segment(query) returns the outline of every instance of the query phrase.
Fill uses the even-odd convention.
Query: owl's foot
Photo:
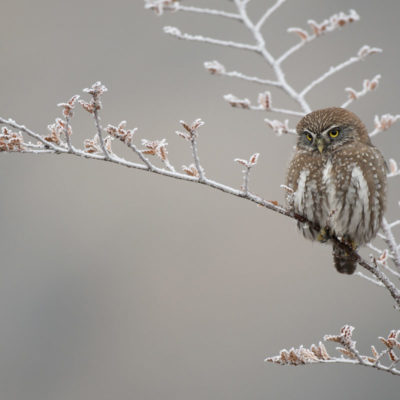
[[[356,242],[355,241],[351,241],[350,240],[349,245],[353,250],[353,251],[357,250],[358,246]]]
[[[348,245],[353,251],[357,250],[358,246],[356,242],[352,240],[345,236],[345,237],[342,238],[342,241]]]
[[[326,243],[331,237],[330,233],[328,228],[321,228],[318,235],[316,239],[320,242],[322,243]]]

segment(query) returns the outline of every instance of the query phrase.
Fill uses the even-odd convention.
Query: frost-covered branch
[[[370,133],[370,137],[372,137],[388,129],[396,122],[400,119],[400,114],[397,115],[385,114],[381,116],[376,115],[374,119],[375,129]]]
[[[190,125],[183,121],[180,121],[181,124],[186,131],[187,132],[183,132],[177,131],[176,133],[181,137],[190,142],[191,144],[192,153],[194,161],[194,166],[184,167],[183,170],[190,175],[198,177],[200,183],[204,182],[205,178],[204,171],[200,164],[197,145],[198,129],[204,125],[204,123],[201,119],[197,119]],[[191,173],[188,172],[191,171]]]
[[[287,0],[277,0],[275,4],[265,11],[265,12],[259,20],[254,26],[256,31],[260,31],[260,30],[269,17]]]
[[[278,64],[282,63],[293,54],[299,50],[306,44],[326,33],[331,32],[344,26],[360,19],[359,15],[357,14],[355,10],[350,10],[348,14],[341,12],[337,14],[332,15],[329,19],[326,19],[320,23],[313,20],[308,20],[308,23],[312,31],[311,35],[305,30],[301,28],[295,27],[291,27],[287,29],[288,33],[294,33],[300,38],[300,42],[299,42],[290,48],[286,51],[279,57],[277,59]]]
[[[295,129],[291,128],[289,128],[289,120],[287,119],[283,122],[282,122],[278,120],[271,120],[266,118],[264,120],[267,124],[273,131],[275,133],[279,136],[289,133],[292,134],[297,134]]]
[[[400,360],[400,341],[399,343],[400,330],[392,330],[386,338],[379,337],[379,340],[383,343],[385,347],[382,351],[378,352],[374,346],[371,346],[371,355],[362,355],[357,348],[356,343],[352,338],[354,327],[347,325],[342,327],[339,335],[324,335],[324,342],[333,342],[340,345],[335,349],[342,355],[338,357],[330,355],[322,341],[317,345],[313,344],[308,348],[302,346],[288,350],[281,350],[279,355],[272,357],[267,357],[265,361],[281,365],[290,365],[294,366],[310,364],[325,363],[341,363],[353,365],[359,365],[372,368],[395,375],[400,376],[400,369],[396,368]]]
[[[278,82],[280,83],[280,88],[296,101],[302,109],[303,114],[311,111],[310,106],[288,82],[280,65],[272,55],[268,49],[264,38],[260,31],[260,27],[253,23],[247,12],[247,3],[244,3],[239,0],[234,0],[237,7],[238,11],[242,18],[243,23],[253,36],[257,44],[258,51],[266,61],[273,69]],[[283,2],[278,0],[266,13],[268,18]],[[262,22],[264,23],[267,18]]]
[[[378,48],[372,48],[366,45],[358,51],[357,56],[352,57],[345,61],[335,66],[331,66],[330,69],[318,78],[313,81],[308,85],[301,91],[300,96],[304,98],[313,88],[324,81],[331,76],[345,68],[357,62],[364,60],[366,56],[381,52],[382,50]]]
[[[301,111],[287,110],[279,108],[268,110],[293,115],[303,115],[312,110],[308,104],[295,90],[287,81],[282,69],[275,59],[268,50],[264,39],[260,31],[263,25],[267,20],[284,2],[283,0],[277,0],[275,4],[268,9],[256,24],[249,17],[247,11],[247,2],[240,0],[234,0],[241,21],[251,33],[255,41],[255,44],[245,44],[232,41],[217,39],[200,35],[193,35],[186,33],[182,33],[177,27],[165,27],[164,31],[169,34],[181,39],[206,43],[246,50],[255,52],[261,55],[269,65],[273,68],[276,79],[265,80],[255,77],[248,77],[240,72],[229,73],[223,72],[220,64],[215,68],[215,62],[211,66],[211,71],[217,71],[222,75],[232,76],[278,87],[285,92],[299,104]],[[248,107],[248,109],[255,109],[259,110],[261,108]]]
[[[190,6],[184,6],[178,3],[174,10],[175,11],[180,11],[196,13],[201,14],[206,14],[210,15],[223,17],[232,19],[240,21],[240,17],[241,16],[236,13],[232,13],[216,9],[202,8]]]
[[[386,219],[387,218],[384,218],[382,223],[382,227],[384,235],[384,239],[390,251],[392,258],[393,256],[393,261],[399,273],[400,273],[400,252],[398,243],[397,243],[393,234],[392,229],[396,224],[398,221],[394,222],[396,223],[389,224]]]
[[[266,79],[262,79],[254,76],[249,76],[237,71],[226,71],[225,66],[218,62],[217,60],[212,61],[204,62],[204,66],[211,74],[237,78],[247,81],[271,86],[280,87],[280,82]]]
[[[348,95],[348,100],[341,105],[342,108],[346,108],[354,101],[365,95],[371,91],[375,90],[378,86],[381,75],[378,74],[373,78],[371,80],[365,79],[363,82],[363,89],[359,91],[354,90],[354,89],[349,87],[344,89]]]
[[[267,91],[265,92],[259,93],[258,100],[258,105],[253,105],[249,99],[245,98],[241,99],[232,94],[228,94],[224,96],[224,99],[233,107],[258,111],[269,111],[277,113],[302,117],[305,113],[293,110],[272,107],[271,93]]]
[[[194,35],[186,33],[182,33],[178,28],[169,26],[165,26],[164,31],[165,33],[178,38],[190,41],[194,41],[212,44],[222,46],[259,52],[258,46],[247,44],[231,41],[224,40],[207,37],[200,35]]]
[[[236,162],[244,166],[243,175],[243,194],[246,196],[249,192],[249,178],[250,172],[252,167],[256,165],[259,157],[259,153],[256,153],[251,156],[249,160],[240,159],[238,158],[234,160]]]
[[[192,13],[214,15],[212,16],[217,16],[239,20],[240,22],[240,16],[237,14],[228,12],[221,10],[188,6],[181,5],[178,1],[168,0],[145,0],[145,8],[150,9],[154,11],[160,16],[164,11],[174,11],[172,12],[180,11]]]
[[[205,36],[182,33],[178,28],[169,26],[164,28],[165,32],[178,38],[256,52],[262,56],[266,62],[274,71],[275,79],[264,79],[254,76],[249,76],[238,71],[227,72],[222,64],[216,61],[206,62],[204,67],[212,73],[220,75],[233,77],[279,88],[292,98],[299,106],[301,110],[293,110],[276,107],[265,108],[258,106],[252,106],[247,98],[242,100],[231,94],[224,96],[232,106],[252,110],[263,110],[290,115],[301,116],[312,110],[305,98],[310,91],[334,74],[374,53],[380,52],[380,49],[363,46],[359,51],[356,57],[352,57],[344,62],[333,67],[298,92],[287,79],[281,65],[287,58],[300,49],[307,43],[327,33],[359,20],[359,15],[352,9],[347,14],[342,11],[319,23],[313,20],[308,21],[312,34],[301,28],[294,27],[288,28],[288,33],[295,33],[301,40],[278,57],[274,57],[268,48],[265,40],[261,32],[263,26],[271,16],[286,0],[278,0],[264,12],[257,22],[253,22],[246,11],[249,1],[233,0],[238,13],[228,13],[223,10],[214,10],[183,6],[176,0],[146,0],[146,8],[154,10],[160,15],[164,10],[179,11],[188,11],[224,17],[232,18],[243,23],[255,40],[255,44],[248,44],[225,40],[217,39]],[[373,88],[363,86],[363,91],[357,92],[350,88],[346,89],[350,98],[342,105],[347,108],[355,99],[364,95]],[[371,86],[375,85],[373,80]]]
[[[385,287],[384,284],[376,279],[369,276],[359,271],[358,271],[354,273],[356,274],[355,275],[360,277],[378,286],[383,288]]]
[[[166,139],[156,140],[142,139],[143,149],[139,149],[134,143],[134,136],[136,129],[130,130],[126,129],[126,122],[122,121],[118,126],[109,125],[103,130],[100,125],[99,116],[94,112],[101,108],[101,96],[107,89],[100,82],[96,82],[88,89],[83,90],[91,95],[90,103],[80,99],[79,102],[95,121],[97,132],[93,139],[84,139],[84,149],[77,149],[66,139],[72,136],[72,129],[70,119],[68,124],[62,118],[57,118],[55,123],[49,126],[50,134],[46,136],[37,133],[11,120],[0,118],[0,124],[4,125],[0,137],[0,151],[27,153],[44,153],[67,154],[115,163],[126,167],[139,169],[178,179],[199,183],[235,196],[246,199],[273,211],[307,224],[318,232],[320,227],[299,214],[294,214],[292,210],[279,205],[276,201],[267,201],[249,191],[249,176],[251,168],[258,162],[258,153],[254,154],[248,161],[240,159],[235,160],[245,167],[242,188],[237,189],[215,181],[206,177],[199,158],[197,144],[199,128],[205,123],[199,118],[191,124],[181,121],[185,132],[176,132],[179,136],[190,142],[193,160],[193,164],[186,166],[182,166],[183,173],[179,173],[168,159],[167,143]],[[377,281],[384,285],[395,301],[396,305],[400,308],[400,291],[376,263],[369,263],[362,258],[345,243],[334,237],[333,239],[339,247],[352,254],[355,261],[371,273]],[[116,154],[112,147],[112,142],[115,138],[131,149],[139,157],[139,162],[130,161]],[[72,118],[72,110],[78,97],[74,95],[68,103],[62,103],[64,117]],[[148,159],[146,155],[155,157],[161,161],[166,168],[158,167]],[[268,94],[258,100],[268,108]],[[276,129],[289,131],[286,121],[284,126]],[[24,138],[24,134],[29,139],[35,139],[36,143],[27,142]],[[102,145],[103,131],[108,134],[103,140]],[[398,249],[397,244],[393,242],[394,249]],[[392,229],[389,224],[387,229]],[[398,253],[394,252],[393,257]]]

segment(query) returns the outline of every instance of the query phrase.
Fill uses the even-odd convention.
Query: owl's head
[[[361,142],[371,144],[367,129],[360,119],[354,113],[342,108],[332,107],[324,109],[313,111],[302,118],[297,125],[298,140],[297,147],[308,151],[314,151],[320,153],[327,151],[332,151],[343,145],[354,142]]]

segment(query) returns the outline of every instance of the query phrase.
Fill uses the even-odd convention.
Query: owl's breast
[[[289,167],[286,183],[289,187],[293,189],[293,193],[290,200],[291,205],[296,213],[302,215],[312,222],[316,223],[322,226],[322,221],[325,220],[324,215],[323,203],[326,201],[324,194],[324,190],[322,178],[322,172],[324,168],[325,161],[322,156],[315,154],[311,154],[308,152],[302,153],[298,152],[294,157]],[[304,236],[310,239],[315,239],[315,232],[306,224],[299,224]]]
[[[369,178],[374,176],[374,166],[370,166],[369,163],[363,161],[366,155],[354,156],[351,150],[346,149],[333,155],[327,161],[324,166],[322,174],[322,192],[324,199],[322,203],[322,212],[320,221],[323,227],[329,227],[330,231],[339,237],[345,237],[359,244],[367,242],[374,236],[379,228],[381,218],[374,208],[379,192],[377,191],[378,185],[374,184],[374,180]]]
[[[298,157],[297,165],[302,164],[300,168],[288,174],[288,185],[294,189],[293,198],[293,207],[296,212],[323,228],[328,228],[335,235],[341,237],[345,236],[359,243],[364,243],[370,239],[371,235],[376,229],[371,229],[371,224],[375,228],[377,219],[375,214],[371,214],[371,187],[367,181],[366,172],[361,164],[351,157],[343,157],[343,154],[331,154],[326,156],[303,155]],[[301,226],[304,235],[311,239],[315,239],[317,233],[308,227]]]

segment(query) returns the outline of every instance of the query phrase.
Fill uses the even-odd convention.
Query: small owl
[[[386,203],[386,164],[380,151],[372,145],[366,127],[355,114],[345,109],[332,107],[311,112],[300,120],[297,126],[298,139],[296,149],[288,170],[286,184],[293,192],[288,194],[288,204],[296,212],[322,228],[318,233],[306,223],[299,223],[299,228],[306,238],[326,242],[333,236],[340,238],[355,249],[360,245],[367,243],[375,237],[381,225]],[[348,253],[333,243],[333,254],[335,267],[340,273],[352,274],[357,266]]]

